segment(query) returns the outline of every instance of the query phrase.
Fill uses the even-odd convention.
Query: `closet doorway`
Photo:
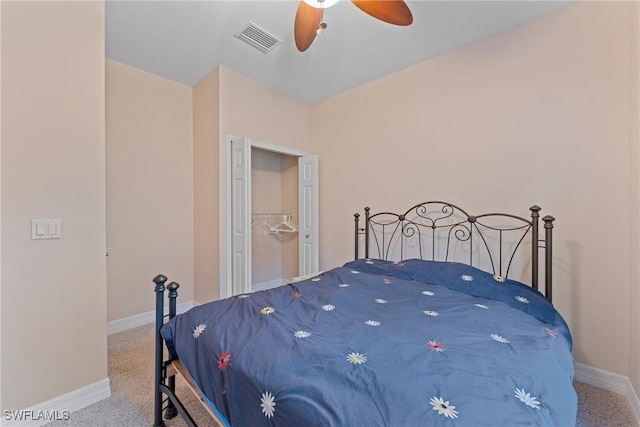
[[[244,138],[228,137],[229,152],[227,217],[229,221],[227,245],[229,252],[227,274],[231,295],[235,295],[275,287],[290,281],[293,277],[315,273],[319,267],[318,242],[318,156]]]

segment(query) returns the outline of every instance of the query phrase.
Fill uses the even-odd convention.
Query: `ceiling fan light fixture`
[[[316,34],[319,35],[320,35],[325,31],[327,27],[327,23],[323,21],[321,21],[317,30],[316,29]]]
[[[320,9],[325,9],[330,7],[336,4],[339,0],[303,0],[305,3],[312,7]]]
[[[311,45],[316,37],[325,30],[326,24],[323,26],[324,9],[336,4],[339,0],[301,0],[298,5],[294,23],[294,38],[297,49],[301,52],[305,52]],[[356,7],[365,13],[381,21],[391,24],[403,26],[410,25],[413,21],[413,15],[404,0],[351,0]]]

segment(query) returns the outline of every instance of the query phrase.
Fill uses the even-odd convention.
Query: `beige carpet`
[[[76,412],[72,413],[69,420],[49,423],[48,427],[105,427],[122,426],[141,427],[153,425],[153,373],[154,331],[152,325],[146,325],[109,336],[108,340],[109,358],[109,374],[113,396]],[[581,383],[575,384],[579,399],[578,427],[634,427],[638,426],[628,402],[624,397],[600,388]],[[179,380],[176,384],[180,398],[185,404],[200,427],[209,425],[211,419],[183,382]],[[179,416],[165,422],[167,427],[186,425]]]

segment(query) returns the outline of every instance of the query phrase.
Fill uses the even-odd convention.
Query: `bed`
[[[473,215],[451,203],[430,200],[398,213],[365,211],[364,220],[357,213],[354,218],[355,259],[339,267],[270,290],[235,296],[196,307],[183,314],[175,315],[178,284],[159,274],[154,280],[156,295],[156,343],[155,426],[163,425],[162,410],[168,419],[179,413],[188,425],[196,425],[175,392],[175,375],[183,376],[212,416],[211,425],[228,426],[509,426],[513,425],[576,426],[577,398],[573,387],[574,365],[571,336],[565,321],[552,304],[552,238],[554,217],[540,218],[540,208],[532,205],[529,217],[500,213]],[[165,289],[169,290],[169,315],[164,315]],[[527,277],[528,286],[513,277]],[[544,293],[538,290],[544,277]]]

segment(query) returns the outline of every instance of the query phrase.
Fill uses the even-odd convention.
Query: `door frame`
[[[232,257],[230,256],[232,249],[232,234],[227,230],[231,230],[231,222],[232,218],[231,211],[232,206],[231,199],[232,188],[231,169],[229,166],[231,163],[231,141],[235,139],[247,139],[251,148],[255,148],[280,154],[296,157],[302,157],[312,155],[310,153],[299,150],[274,145],[250,139],[250,138],[227,135],[225,143],[225,148],[224,165],[221,165],[220,176],[222,182],[224,182],[224,196],[220,197],[221,205],[219,210],[221,218],[225,219],[219,223],[220,249],[219,259],[220,271],[220,299],[226,298],[232,295]]]

